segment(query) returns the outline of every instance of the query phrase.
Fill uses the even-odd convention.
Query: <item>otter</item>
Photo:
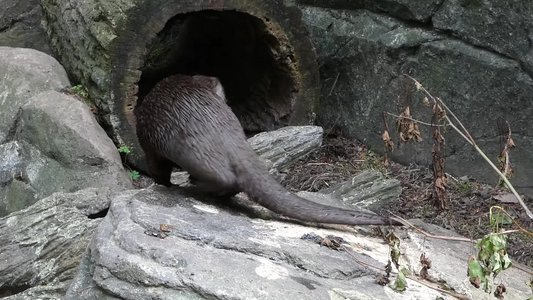
[[[303,199],[289,192],[268,173],[247,141],[242,127],[236,116],[227,104],[223,88],[218,78],[199,75],[192,76],[184,75],[172,75],[162,80],[155,85],[136,108],[136,129],[139,142],[146,155],[148,171],[156,183],[171,186],[170,178],[173,167],[178,166],[189,173],[191,182],[206,192],[222,196],[231,196],[244,191],[252,200],[274,212],[290,218],[311,222],[356,225],[375,225],[390,224],[399,225],[396,221],[381,216],[324,205]]]

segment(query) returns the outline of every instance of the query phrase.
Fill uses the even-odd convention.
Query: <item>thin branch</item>
[[[461,294],[456,292],[445,290],[431,283],[427,282],[424,280],[419,279],[418,276],[412,275],[407,274],[406,277],[412,280],[425,286],[440,292],[444,293],[461,300],[470,300],[471,298],[464,294]]]
[[[520,229],[515,231],[519,231],[531,237],[533,237],[533,232],[530,231],[522,227],[519,223],[515,221],[511,215],[501,207],[499,206],[493,206],[490,208],[490,212],[492,215],[492,210],[495,209],[497,209],[504,213],[505,215],[511,219],[512,223],[518,227]],[[507,230],[494,234],[500,234],[508,232],[510,232],[513,230]]]
[[[388,112],[385,113],[387,114],[394,117],[406,119],[420,124],[430,126],[443,127],[446,125],[436,124],[432,124],[428,123],[415,119],[408,117],[396,115]]]
[[[475,147],[475,142],[470,140],[467,136],[460,131],[450,119],[446,116],[446,120],[447,120],[449,126],[453,129],[471,145]]]
[[[399,216],[392,213],[391,213],[395,218],[393,219],[405,225],[414,229],[424,235],[430,238],[444,240],[456,241],[465,242],[475,243],[477,241],[468,238],[462,237],[443,236],[431,234],[421,229]]]
[[[357,263],[363,266],[374,269],[381,272],[385,272],[385,267],[378,267],[368,263],[362,261],[357,258],[350,250],[347,246],[343,245],[341,245],[341,249],[342,249]],[[392,274],[398,274],[392,271],[391,271]]]
[[[436,97],[437,101],[448,111],[460,126],[462,130],[469,138],[472,143],[476,144],[474,138],[471,136],[469,132],[460,120],[454,113],[440,98]]]

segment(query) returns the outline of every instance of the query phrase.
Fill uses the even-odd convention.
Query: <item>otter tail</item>
[[[304,221],[324,223],[356,225],[400,225],[399,223],[388,218],[372,214],[329,206],[310,201],[297,196],[289,192],[280,184],[261,166],[256,165],[253,160],[242,159],[235,166],[239,178],[237,180],[242,190],[248,194],[250,198],[259,204],[271,210],[284,216]],[[246,164],[251,161],[250,165]]]

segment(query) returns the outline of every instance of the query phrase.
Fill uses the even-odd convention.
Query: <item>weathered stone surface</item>
[[[169,299],[180,297],[195,298],[276,299],[306,295],[310,299],[324,299],[332,289],[351,290],[350,283],[357,282],[378,295],[385,295],[381,287],[371,284],[370,272],[346,262],[343,254],[300,239],[303,234],[315,231],[309,228],[275,222],[267,222],[233,214],[226,209],[199,202],[174,191],[156,190],[141,191],[135,196],[113,201],[110,212],[115,218],[106,218],[99,229],[90,247],[91,272],[88,274],[96,284],[93,288],[77,285],[78,290],[69,290],[68,299],[87,299],[100,290],[127,299],[158,297]],[[169,224],[172,228],[167,237],[162,239],[149,234],[158,232],[160,223]],[[377,264],[382,264],[369,257],[359,256],[363,260]],[[146,257],[139,259],[138,254],[147,253]],[[144,283],[142,287],[134,283],[139,280]]]
[[[106,187],[117,189],[131,187],[131,182],[124,170],[118,153],[114,145],[96,121],[87,106],[73,97],[53,91],[40,93],[30,99],[21,109],[17,119],[12,142],[0,146],[0,152],[6,155],[0,157],[0,217],[30,205],[40,199],[58,191],[73,192],[88,187]]]
[[[374,283],[374,269],[368,269],[355,262],[352,257],[381,269],[387,263],[389,249],[381,239],[359,233],[314,228],[276,221],[267,221],[244,216],[217,202],[199,202],[183,191],[156,187],[148,189],[114,198],[108,215],[100,225],[89,247],[89,251],[67,295],[66,299],[115,299],[107,295],[125,299],[143,299],[147,298],[170,299],[184,298],[189,299],[285,299],[289,298],[323,299],[332,297],[346,299],[433,299],[443,295],[409,279],[407,291],[401,294]],[[466,269],[467,259],[472,252],[470,245],[430,240],[412,232],[401,232],[403,255],[401,261],[410,270],[421,270],[418,261],[422,251],[434,261],[430,274],[435,274],[453,288],[475,299],[491,299],[492,295],[485,294],[471,287],[464,271],[458,274],[457,270]],[[516,278],[528,278],[525,273],[515,268],[500,274],[507,287],[507,297],[519,299],[528,296],[529,288],[524,281]],[[310,240],[301,238],[306,234],[342,236],[351,254],[322,247]],[[161,224],[168,224],[169,232],[160,231]]]
[[[72,96],[50,90],[34,96],[27,104],[22,107],[15,137],[19,140],[23,140],[33,145],[46,155],[55,159],[59,162],[68,166],[79,164],[91,166],[110,164],[121,165],[119,153],[114,145],[95,119],[87,105]]]
[[[373,170],[366,170],[354,176],[351,180],[321,191],[319,193],[327,194],[341,200],[346,204],[351,206],[362,207],[378,213],[386,213],[390,206],[398,203],[402,188],[398,180],[385,178],[381,172]]]
[[[35,167],[47,165],[47,161],[31,146],[15,141],[0,145],[0,212],[0,216],[4,216],[8,214],[22,209],[34,203],[38,200],[35,189],[30,185],[25,182],[28,177],[32,175],[32,171]],[[53,192],[54,186],[45,185],[48,193],[44,194],[49,194]],[[57,172],[52,172],[46,176],[54,179],[51,175]],[[34,164],[27,164],[31,160],[33,156]],[[57,166],[48,165],[48,168]],[[49,186],[53,189],[47,190]],[[35,181],[36,178],[30,178]]]
[[[49,37],[51,46],[63,65],[73,77],[82,82],[90,91],[99,108],[109,112],[109,108],[101,98],[102,91],[98,94],[94,93],[94,89],[109,90],[111,61],[109,53],[106,52],[115,36],[116,27],[124,21],[126,12],[134,5],[132,0],[124,0],[109,2],[98,2],[98,6],[92,1],[73,2],[69,1],[49,1],[43,0],[41,4],[43,8],[46,33]]]
[[[422,22],[429,22],[434,13],[441,4],[446,1],[442,0],[427,0],[423,1],[403,0],[386,1],[382,0],[296,0],[300,4],[328,8],[353,10],[364,9],[379,13],[385,13],[394,17],[407,20],[414,20]]]
[[[447,31],[461,39],[474,45],[489,49],[497,53],[514,59],[522,64],[526,68],[530,75],[533,74],[533,46],[532,42],[533,36],[533,1],[514,0],[482,1],[477,0],[473,1],[446,0],[432,18],[433,26],[438,29]]]
[[[8,299],[58,299],[53,295],[64,294],[67,285],[75,273],[81,256],[85,251],[94,230],[101,220],[92,217],[108,207],[111,200],[111,193],[110,189],[88,188],[71,194],[65,193],[55,193],[27,208],[13,213],[8,216],[0,218],[0,295],[10,291],[18,291],[22,289],[33,288]]]
[[[40,286],[32,287],[21,292],[10,296],[4,297],[1,299],[8,300],[32,300],[39,299],[54,300],[58,300],[63,298],[68,287],[68,282],[60,282],[56,283],[54,282],[53,284]],[[14,294],[9,292],[5,294]]]
[[[287,126],[274,131],[260,133],[248,139],[251,146],[259,156],[272,162],[274,169],[282,170],[311,152],[319,148],[322,144],[323,132],[323,128],[316,126]]]
[[[42,18],[42,11],[39,0],[0,0],[0,30],[0,46],[4,46],[30,48],[35,49],[50,54],[51,52],[44,29],[41,22]]]
[[[11,142],[4,144],[0,145],[0,157],[3,157],[2,162],[0,165],[0,185],[5,185],[12,181],[14,177],[16,177],[23,172],[24,164],[24,158],[22,146],[16,142]]]
[[[28,49],[5,47],[0,47],[0,85],[2,88],[0,91],[0,143],[4,143],[14,125],[18,110],[23,105],[33,96],[43,91],[52,90],[60,90],[70,86],[66,73],[59,63],[52,57],[36,50]]]
[[[529,74],[523,70],[519,62],[448,37],[427,28],[423,29],[407,26],[392,18],[362,10],[357,11],[320,9],[311,7],[301,7],[305,21],[313,37],[321,64],[322,94],[317,120],[327,131],[334,127],[339,129],[346,135],[357,138],[378,151],[382,151],[383,111],[399,114],[403,106],[410,105],[414,119],[431,122],[431,112],[422,105],[423,95],[415,92],[414,84],[401,74],[409,74],[418,80],[434,95],[442,98],[466,126],[489,157],[495,161],[501,144],[496,120],[500,117],[509,121],[517,147],[510,155],[516,170],[512,182],[523,192],[532,194],[533,190],[528,182],[533,175],[533,158],[530,150],[533,146],[533,140],[528,130],[533,109],[530,103],[533,96],[533,81]],[[446,141],[446,170],[458,176],[467,175],[494,183],[496,176],[468,144],[452,131],[445,133]],[[414,145],[403,145],[393,151],[393,158],[403,163],[416,163],[426,165],[431,164],[431,135],[427,126],[420,125],[425,142]],[[388,117],[390,129],[395,128],[394,117]]]

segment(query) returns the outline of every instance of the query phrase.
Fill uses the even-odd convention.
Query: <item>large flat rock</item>
[[[357,261],[382,269],[387,262],[389,249],[380,237],[374,236],[364,229],[342,231],[309,227],[281,221],[256,219],[245,215],[216,201],[199,201],[194,199],[191,191],[156,187],[115,197],[107,216],[100,225],[90,245],[89,250],[67,295],[67,299],[181,299],[432,299],[447,296],[408,279],[409,289],[401,294],[373,282],[378,271],[361,265]],[[411,232],[400,232],[404,254],[402,261],[410,269],[419,271],[418,259],[422,251],[435,260],[432,271],[437,270],[441,279],[453,284],[453,288],[476,299],[488,299],[492,297],[470,287],[466,278],[466,261],[472,250],[468,244],[447,244],[435,243]],[[519,278],[525,278],[526,274],[512,268],[500,275],[507,284],[509,298],[525,296],[530,289]],[[301,237],[307,234],[323,236],[333,235],[344,238],[347,251],[336,251]]]

